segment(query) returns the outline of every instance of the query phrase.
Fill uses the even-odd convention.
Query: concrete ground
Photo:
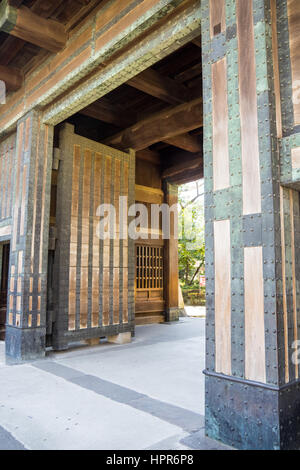
[[[205,329],[205,320],[198,318],[183,318],[177,323],[136,327],[136,336],[130,344],[120,346],[104,343],[94,347],[78,346],[66,352],[48,354],[46,359],[26,364],[10,366],[5,364],[4,343],[0,343],[0,449],[84,449],[129,450],[153,449],[157,450],[222,449],[227,448],[216,442],[204,437],[204,379],[203,375],[205,351],[204,347]]]
[[[206,314],[206,310],[205,306],[185,306],[184,308],[185,312],[188,317],[192,317],[205,318]]]

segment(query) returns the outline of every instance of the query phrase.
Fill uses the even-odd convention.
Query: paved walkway
[[[204,306],[185,306],[185,312],[188,317],[192,317],[205,318],[206,314],[206,307]]]
[[[4,358],[4,343],[0,343],[0,449],[89,449],[128,450],[153,449],[158,450],[183,449],[223,449],[220,444],[204,437],[204,378],[202,372],[204,365],[204,320],[197,318],[185,318],[176,323],[137,327],[136,336],[131,344],[119,346],[105,343],[95,347],[78,347],[63,353],[50,353],[45,360],[22,365],[6,366]]]

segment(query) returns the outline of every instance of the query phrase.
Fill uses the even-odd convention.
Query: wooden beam
[[[0,6],[0,31],[3,31],[24,41],[29,42],[52,52],[58,52],[64,47],[67,37],[64,26],[59,22],[49,19],[45,19],[34,13],[29,8],[22,6],[19,8],[15,8],[8,3],[7,0],[3,0]]]
[[[5,83],[7,92],[8,91],[15,91],[19,89],[22,85],[23,81],[23,76],[21,72],[17,69],[16,68],[8,67],[0,65],[0,80],[1,80]]]
[[[22,4],[24,0],[9,0],[9,4],[14,7],[17,8]]]
[[[22,40],[10,35],[1,45],[0,50],[0,61],[2,65],[8,65],[20,51],[25,46],[26,42]],[[30,11],[44,18],[49,18],[57,9],[62,2],[62,0],[53,0],[47,3],[43,0],[37,0],[32,6]],[[16,0],[13,2],[10,0],[9,3],[16,8],[20,6],[23,2],[23,0]]]
[[[197,169],[202,170],[203,164],[203,160],[202,156],[198,156],[191,159],[187,159],[179,163],[165,169],[162,173],[162,178],[165,179],[171,178],[177,175],[186,171],[191,170]]]
[[[81,114],[118,126],[116,127],[126,128],[138,121],[134,114],[127,111],[125,113],[120,106],[111,104],[103,98],[89,106],[80,112]],[[202,150],[202,146],[198,138],[185,133],[184,134],[169,138],[164,140],[165,143],[193,153],[198,152]]]
[[[121,128],[125,128],[129,126],[135,122],[136,118],[137,117],[128,112],[124,113],[120,106],[116,105],[112,105],[104,98],[90,105],[84,109],[80,111],[80,114],[111,124]]]
[[[170,78],[160,74],[154,70],[149,68],[128,81],[127,84],[145,93],[157,98],[170,104],[179,104],[192,99],[191,93],[189,89],[183,85]]]
[[[185,184],[202,179],[203,177],[203,168],[195,168],[197,169],[184,170],[180,173],[168,178],[167,181],[172,184],[181,185]]]
[[[69,31],[74,28],[81,22],[83,18],[86,19],[90,12],[95,8],[99,6],[99,0],[86,0],[82,2],[81,2],[83,6],[75,15],[73,15],[66,25],[66,31]]]
[[[135,188],[135,197],[136,201],[147,203],[157,204],[161,204],[163,202],[164,196],[164,192],[160,189],[154,188],[147,186],[137,185],[136,183]]]
[[[8,65],[17,55],[22,49],[26,43],[20,39],[16,38],[12,36],[8,36],[1,45],[0,54],[1,65]]]
[[[192,43],[196,45],[196,46],[200,48],[202,47],[201,40],[201,36],[199,36],[199,37],[193,40]]]
[[[196,64],[184,71],[177,74],[176,76],[176,80],[178,80],[178,82],[182,83],[189,80],[193,79],[198,76],[201,76],[202,72],[202,67],[201,63],[198,63]]]
[[[193,153],[200,152],[202,149],[202,145],[199,139],[195,136],[189,135],[191,134],[185,133],[187,134],[184,134],[169,138],[170,139],[165,139],[164,142],[169,144],[170,145],[174,146]]]
[[[115,135],[105,139],[104,143],[111,146],[122,149],[132,148],[137,151],[146,148],[155,143],[171,138],[202,126],[203,124],[202,99],[201,97],[190,102],[165,110],[137,123]]]

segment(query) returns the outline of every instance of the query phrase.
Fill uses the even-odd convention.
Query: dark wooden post
[[[166,321],[176,321],[179,317],[179,283],[178,260],[178,241],[176,231],[176,226],[178,223],[178,211],[176,206],[178,202],[178,186],[167,183],[165,185],[165,199],[171,210],[170,215],[170,238],[166,240],[165,249],[166,254],[165,258],[166,262],[166,277],[165,281],[166,295]]]

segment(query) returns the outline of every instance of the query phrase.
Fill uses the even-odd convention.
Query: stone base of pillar
[[[166,320],[167,322],[178,321],[181,313],[181,309],[177,307],[173,307],[175,308],[168,308],[166,311]]]
[[[45,348],[46,328],[37,328],[23,329],[10,326],[6,326],[5,345],[7,363],[17,363],[39,359],[45,356]]]
[[[206,435],[241,450],[295,450],[300,448],[300,381],[283,387],[279,387],[243,380],[225,377],[220,374],[211,374],[206,372],[205,397],[206,401],[205,412],[205,423]]]

